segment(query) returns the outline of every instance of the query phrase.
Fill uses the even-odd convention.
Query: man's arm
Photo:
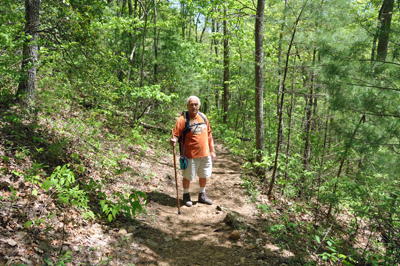
[[[173,130],[172,129],[172,134],[170,140],[170,144],[171,146],[175,146],[178,140],[180,135],[182,135],[183,131],[184,123],[184,121],[182,126],[182,121],[179,121],[182,119],[182,115],[177,121]]]
[[[216,157],[214,146],[214,143],[211,131],[208,135],[208,142],[210,150],[210,153],[211,157],[213,163]]]

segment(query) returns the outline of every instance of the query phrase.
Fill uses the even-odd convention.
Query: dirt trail
[[[196,203],[199,189],[198,178],[191,183],[190,192],[193,203],[192,207],[181,206],[181,215],[178,216],[174,176],[162,182],[156,192],[148,193],[148,204],[149,214],[143,222],[147,225],[141,237],[134,237],[134,241],[144,243],[149,249],[141,250],[134,265],[158,265],[163,266],[182,265],[280,265],[279,257],[273,255],[273,250],[277,251],[276,247],[268,243],[267,235],[253,225],[257,220],[255,204],[249,202],[249,197],[245,194],[245,190],[240,187],[240,164],[232,160],[231,154],[218,142],[216,146],[217,157],[213,167],[213,174],[207,185],[206,193],[214,201],[212,206]],[[235,219],[236,227],[227,225],[224,220],[228,213]],[[229,238],[230,234],[237,229],[241,236],[239,240],[233,240]],[[182,187],[179,181],[180,192],[180,198],[182,198]],[[177,173],[180,181],[181,174]]]
[[[58,222],[50,233],[42,226],[31,230],[24,229],[22,225],[17,224],[17,218],[10,220],[12,224],[4,228],[0,226],[0,265],[13,265],[18,261],[30,266],[47,265],[43,259],[59,260],[62,252],[71,251],[71,261],[66,263],[66,266],[84,265],[169,266],[186,266],[203,265],[207,266],[256,265],[283,265],[289,253],[271,244],[273,242],[262,228],[267,223],[258,214],[255,203],[251,203],[244,189],[239,186],[242,182],[240,164],[236,162],[222,144],[217,142],[216,146],[217,158],[214,164],[212,177],[208,181],[206,193],[214,201],[213,205],[206,205],[197,203],[199,189],[198,178],[191,184],[190,191],[194,205],[189,208],[181,205],[181,215],[178,215],[175,185],[172,152],[168,156],[160,158],[150,151],[140,160],[133,161],[136,169],[143,169],[145,178],[140,178],[140,187],[147,195],[146,213],[141,213],[133,220],[122,215],[110,223],[104,220],[82,220],[75,209],[66,209],[63,222]],[[180,198],[182,198],[181,173],[178,172]],[[234,240],[229,237],[234,231],[241,238]],[[123,182],[123,179],[116,179],[114,183]],[[22,207],[22,201],[15,204]]]

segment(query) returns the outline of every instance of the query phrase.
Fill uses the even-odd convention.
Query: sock
[[[189,187],[188,189],[184,189],[184,194],[189,193]]]
[[[200,193],[204,193],[206,188],[207,187],[200,187]]]

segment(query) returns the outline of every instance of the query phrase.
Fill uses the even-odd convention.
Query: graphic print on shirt
[[[203,132],[206,132],[207,128],[207,125],[203,123],[204,124],[200,124],[197,120],[198,119],[190,119],[189,123],[191,130],[191,131],[193,134],[194,135],[199,135]]]

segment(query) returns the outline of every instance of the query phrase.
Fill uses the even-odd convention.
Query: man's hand
[[[178,139],[177,137],[173,136],[172,136],[170,140],[170,144],[171,146],[175,146]]]
[[[214,151],[213,151],[210,153],[211,157],[213,163],[214,162],[216,158],[216,155]]]

